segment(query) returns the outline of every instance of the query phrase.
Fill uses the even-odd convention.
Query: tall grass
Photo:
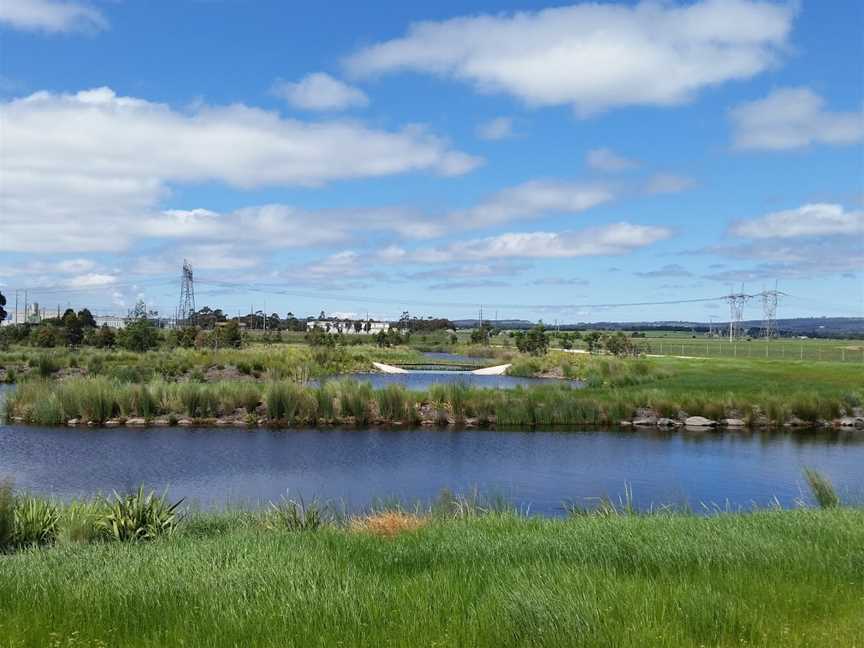
[[[440,425],[474,419],[481,425],[538,426],[585,425],[610,425],[636,417],[639,410],[648,408],[660,416],[679,418],[699,415],[715,420],[734,417],[754,426],[769,425],[780,426],[797,418],[806,422],[829,421],[851,410],[859,400],[857,392],[842,391],[831,394],[793,390],[765,390],[746,393],[709,388],[669,389],[666,384],[634,385],[596,389],[575,387],[568,383],[542,384],[506,390],[485,389],[458,382],[432,385],[428,390],[410,391],[397,384],[377,391],[368,382],[346,379],[326,381],[319,387],[283,380],[260,383],[244,381],[226,381],[210,383],[152,381],[148,383],[127,383],[101,376],[90,378],[75,378],[62,381],[33,380],[22,382],[7,398],[7,413],[34,424],[59,425],[71,419],[101,423],[115,417],[190,417],[194,419],[233,417],[237,421],[264,416],[273,424],[290,423],[313,424],[318,420],[363,425],[379,420],[418,424],[422,407]],[[613,367],[618,361],[608,358]]]
[[[687,516],[585,515],[556,520],[523,518],[510,513],[467,515],[419,520],[412,515],[369,515],[383,521],[333,528],[323,524],[317,532],[295,532],[294,527],[265,529],[232,513],[204,515],[166,541],[141,546],[112,543],[21,552],[0,558],[0,625],[8,645],[90,645],[325,646],[347,644],[360,647],[403,646],[844,646],[859,645],[864,625],[859,608],[864,591],[858,557],[864,542],[864,511],[842,508],[827,510],[768,511],[707,517]]]
[[[0,483],[0,553],[12,546],[14,534],[14,516],[15,500],[12,488],[11,483],[3,479]]]
[[[837,508],[840,504],[840,499],[835,490],[830,480],[817,471],[806,467],[805,472],[805,476],[812,493],[820,508]]]

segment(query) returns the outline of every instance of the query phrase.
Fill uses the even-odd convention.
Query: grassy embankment
[[[576,515],[560,520],[525,518],[510,512],[486,512],[457,503],[446,511],[421,515],[387,511],[336,523],[310,523],[310,511],[250,513],[194,514],[151,541],[122,542],[86,533],[87,506],[79,504],[77,516],[60,509],[55,546],[25,549],[0,557],[0,646],[105,646],[430,646],[857,646],[864,635],[864,510],[840,507],[698,517],[681,514],[638,515],[620,511]]]
[[[563,385],[540,385],[522,389],[502,390],[482,389],[461,384],[437,385],[425,391],[409,391],[395,384],[381,391],[353,381],[334,381],[317,388],[266,371],[269,381],[169,382],[161,378],[147,383],[128,383],[106,377],[72,378],[61,381],[24,380],[7,402],[8,414],[34,424],[55,425],[74,419],[99,423],[118,417],[214,419],[227,416],[235,424],[361,424],[389,422],[446,424],[465,420],[481,426],[608,425],[633,417],[639,408],[650,408],[661,416],[701,415],[711,419],[740,418],[750,425],[781,425],[795,417],[810,423],[852,413],[864,400],[864,378],[856,366],[836,364],[730,360],[624,359],[553,352],[541,358],[518,357],[513,360],[515,373],[553,373],[583,379],[587,386],[582,390]]]

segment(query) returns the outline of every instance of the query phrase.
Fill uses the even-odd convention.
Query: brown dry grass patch
[[[393,537],[401,533],[416,530],[427,524],[428,520],[417,515],[394,511],[377,513],[359,518],[351,519],[350,530],[357,532],[363,532],[384,537]]]

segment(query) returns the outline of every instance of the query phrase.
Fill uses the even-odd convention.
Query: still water
[[[350,429],[301,430],[152,428],[148,429],[44,428],[0,425],[0,477],[12,477],[15,487],[66,499],[144,486],[161,490],[167,487],[171,497],[182,497],[203,507],[221,507],[227,504],[264,505],[286,493],[336,500],[349,509],[364,509],[381,497],[409,503],[431,501],[445,488],[466,494],[475,488],[487,495],[502,496],[531,514],[560,515],[565,499],[590,507],[603,495],[617,500],[630,485],[637,505],[643,509],[658,504],[688,505],[700,511],[703,503],[737,508],[770,504],[775,496],[783,506],[793,506],[806,490],[802,478],[802,467],[816,467],[832,480],[843,497],[861,502],[862,498],[861,467],[864,463],[864,434],[786,434],[703,433],[644,431],[587,431],[561,432]]]
[[[462,383],[478,387],[501,389],[510,389],[520,386],[528,386],[542,384],[568,385],[572,387],[578,387],[582,384],[577,381],[563,380],[552,378],[519,377],[503,375],[495,376],[473,374],[469,371],[438,371],[422,370],[412,371],[405,373],[396,374],[374,373],[357,373],[341,374],[331,379],[351,378],[361,382],[369,382],[376,389],[392,384],[400,384],[411,390],[426,390],[433,384],[446,383]]]

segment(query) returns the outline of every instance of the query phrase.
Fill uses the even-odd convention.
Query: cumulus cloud
[[[448,176],[466,173],[479,164],[479,159],[452,149],[445,141],[415,126],[394,132],[374,129],[352,122],[308,122],[281,118],[278,114],[240,105],[215,107],[201,106],[185,111],[131,97],[120,97],[107,87],[71,94],[39,93],[0,104],[0,120],[3,124],[3,163],[0,167],[0,204],[4,218],[4,236],[0,238],[0,250],[27,251],[107,251],[125,248],[142,227],[184,227],[181,218],[142,219],[142,214],[152,214],[173,184],[215,181],[243,189],[288,185],[314,186],[341,179],[376,177],[415,171],[429,171]],[[185,220],[216,227],[207,214],[191,214]]]
[[[635,105],[669,106],[686,102],[702,89],[730,81],[751,78],[772,66],[785,46],[796,11],[793,5],[745,0],[704,0],[683,6],[664,2],[643,1],[634,6],[590,3],[541,10],[460,17],[448,20],[420,22],[411,25],[406,35],[361,49],[346,60],[347,69],[355,76],[365,77],[400,71],[425,72],[466,82],[482,93],[507,93],[532,106],[570,105],[582,116],[617,107]]]
[[[499,117],[483,123],[477,127],[477,136],[486,140],[501,140],[513,136],[513,122],[512,118],[506,117]]]
[[[667,238],[673,234],[668,228],[638,225],[622,222],[604,226],[574,231],[510,233],[479,239],[458,242],[442,247],[416,250],[413,256],[414,260],[421,263],[439,263],[460,260],[473,260],[519,258],[568,258],[584,256],[618,255],[627,253]]]
[[[67,285],[72,288],[86,288],[111,285],[117,282],[117,276],[99,273],[88,273],[76,276],[68,280]]]
[[[825,100],[806,87],[779,88],[762,99],[738,105],[729,112],[734,131],[734,147],[740,150],[757,150],[778,151],[802,148],[815,144],[829,144],[838,145],[855,143],[864,139],[864,112],[833,112],[825,109]]]
[[[369,102],[368,96],[359,89],[324,73],[319,72],[308,75],[296,82],[291,82],[280,80],[273,84],[272,92],[286,101],[292,106],[306,110],[327,111],[366,106]]]
[[[780,239],[813,236],[852,235],[864,235],[864,210],[848,211],[842,205],[836,204],[816,203],[818,204],[807,204],[797,208],[771,213],[758,218],[736,221],[730,228],[730,233],[736,236],[757,239]]]
[[[586,161],[589,167],[600,171],[612,173],[626,171],[634,168],[638,166],[638,162],[621,156],[617,154],[609,148],[599,148],[589,151],[586,157]]]
[[[465,227],[481,227],[499,224],[516,220],[535,218],[541,215],[567,213],[577,213],[612,200],[614,196],[612,190],[605,186],[555,180],[534,180],[507,188],[490,196],[471,208],[454,212],[448,217],[455,225]]]
[[[108,23],[101,12],[83,3],[63,0],[6,0],[0,4],[0,23],[8,25],[16,29],[30,31],[43,31],[49,33],[74,32],[92,32],[108,28]]]

